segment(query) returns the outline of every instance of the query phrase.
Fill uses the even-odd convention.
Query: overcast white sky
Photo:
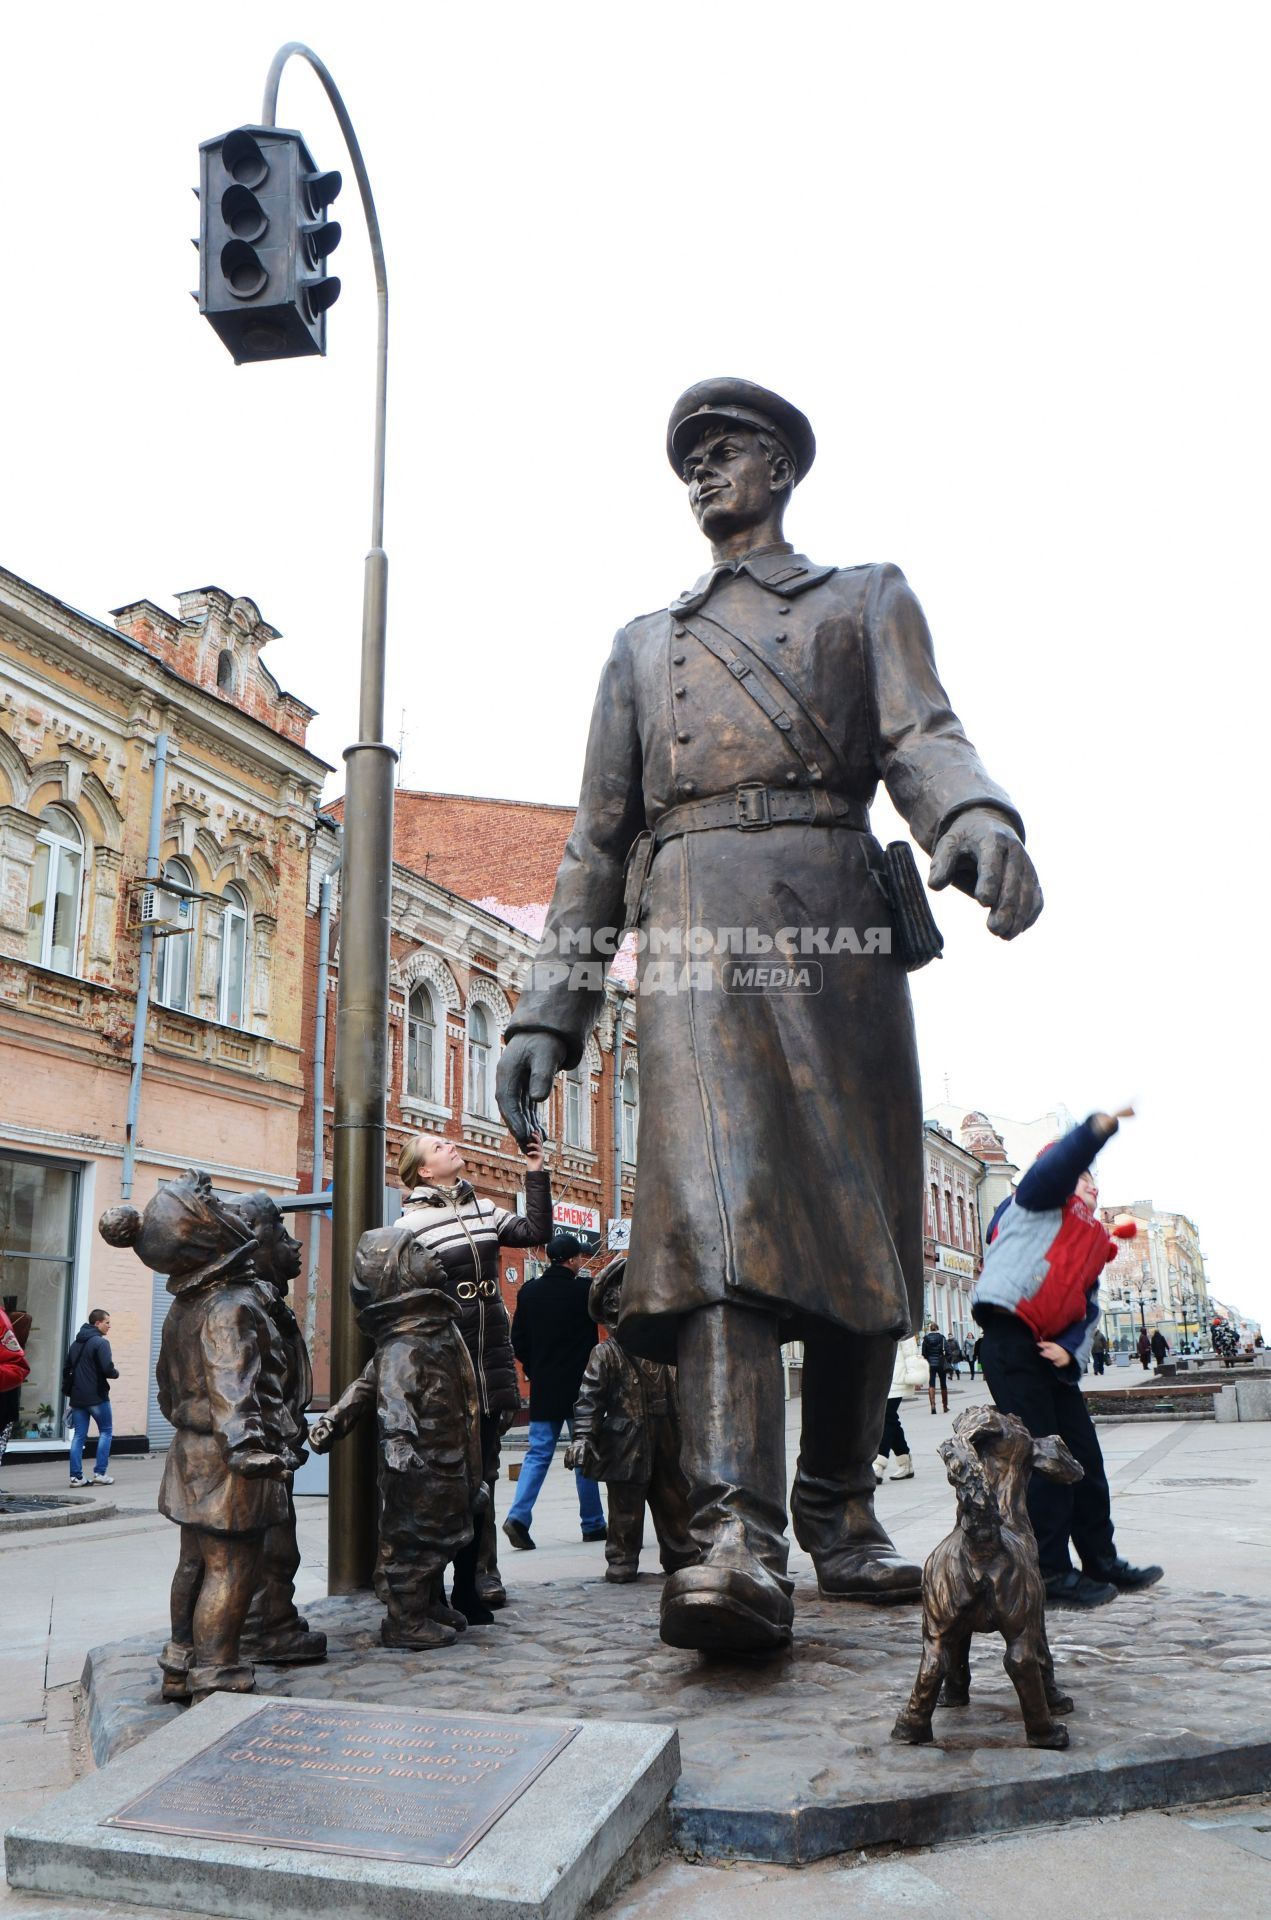
[[[381,213],[393,299],[387,540],[390,557],[390,735],[405,711],[405,784],[534,799],[575,800],[594,685],[614,628],[696,578],[707,556],[662,450],[668,405],[692,379],[737,372],[785,392],[812,416],[820,452],[787,529],[819,561],[897,560],[926,604],[945,681],[986,762],[1022,807],[1049,903],[1039,926],[1010,947],[991,939],[970,902],[939,896],[948,957],[914,980],[927,1097],[1029,1117],[1063,1100],[1077,1113],[1137,1095],[1142,1116],[1102,1157],[1104,1199],[1151,1198],[1197,1219],[1215,1292],[1271,1319],[1271,1278],[1252,1209],[1263,1159],[1267,453],[1266,47],[1252,6],[700,5],[279,6],[233,9],[70,4],[0,14],[4,406],[0,421],[0,562],[88,612],[211,582],[252,597],[283,635],[265,657],[281,683],[320,709],[310,742],[337,765],[356,709],[362,554],[368,537],[374,298],[351,172],[317,80],[297,63],[284,76],[279,116],[346,177],[328,359],[237,369],[192,302],[198,142],[257,117],[274,47],[304,37],[331,66],[359,131]]]

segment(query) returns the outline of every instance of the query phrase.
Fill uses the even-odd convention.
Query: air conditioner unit
[[[150,925],[157,931],[182,932],[192,924],[193,902],[188,898],[158,886],[146,886],[139,893],[139,919],[141,926]]]

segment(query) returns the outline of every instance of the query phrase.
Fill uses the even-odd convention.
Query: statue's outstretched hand
[[[334,1424],[328,1417],[324,1416],[311,1423],[308,1432],[308,1446],[317,1454],[326,1454],[334,1442]]]
[[[1035,868],[1017,832],[1003,816],[987,808],[975,808],[957,815],[934,848],[928,884],[937,892],[952,883],[990,909],[987,928],[996,935],[1008,941],[1031,926],[1042,911],[1043,897]]]
[[[540,1130],[535,1111],[537,1105],[548,1098],[554,1078],[564,1061],[565,1043],[558,1035],[541,1031],[515,1034],[508,1042],[499,1061],[496,1080],[496,1098],[501,1114],[522,1151]]]

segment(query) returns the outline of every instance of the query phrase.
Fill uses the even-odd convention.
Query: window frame
[[[157,950],[155,957],[153,997],[156,1003],[169,1011],[188,1015],[192,1010],[197,944],[197,891],[191,870],[183,859],[174,856],[164,861],[158,887],[187,898],[190,909],[189,923],[181,933],[155,935]],[[168,997],[169,979],[174,952],[178,942],[182,943],[184,963],[184,991],[181,1001]]]
[[[424,979],[416,981],[407,992],[405,1019],[405,1040],[403,1064],[403,1097],[407,1101],[436,1107],[443,1103],[438,1091],[438,1063],[444,1059],[444,1029],[438,1018],[437,998],[430,984]],[[430,1085],[422,1089],[412,1086],[411,1073],[414,1050],[412,1042],[414,1029],[421,1024],[430,1027],[433,1038],[430,1052],[431,1066]],[[422,999],[428,1010],[429,1018],[425,1021],[418,1020],[412,1011],[417,999]],[[443,1041],[443,1046],[439,1053],[438,1042],[439,1035]]]
[[[83,920],[84,884],[89,846],[88,838],[71,809],[61,802],[53,802],[41,810],[40,830],[36,837],[36,861],[41,847],[47,849],[44,898],[40,911],[40,932],[38,955],[31,953],[32,936],[30,894],[28,889],[27,958],[29,963],[68,977],[78,977],[80,940]],[[79,862],[75,896],[74,924],[69,945],[70,965],[64,968],[55,964],[53,957],[56,926],[56,904],[63,861],[67,851]],[[59,815],[70,822],[75,831],[75,837],[58,831],[49,820],[49,815]]]
[[[221,894],[221,931],[216,996],[217,1022],[241,1032],[248,1030],[247,986],[250,927],[250,905],[242,888],[231,882]],[[240,1014],[237,1022],[229,1016],[229,1006],[231,981],[230,966],[231,930],[236,921],[242,924],[242,938],[239,985]]]
[[[494,1083],[491,1069],[497,1062],[496,1042],[488,1036],[492,1023],[492,1009],[482,1000],[471,1000],[467,1009],[465,1023],[465,1075],[464,1094],[465,1110],[475,1118],[489,1121],[496,1117],[490,1109],[494,1106]],[[479,1061],[485,1104],[478,1103],[474,1096],[476,1076],[474,1072],[475,1056],[479,1048],[483,1058]],[[486,1038],[477,1041],[473,1034],[474,1016],[479,1014],[486,1031]]]

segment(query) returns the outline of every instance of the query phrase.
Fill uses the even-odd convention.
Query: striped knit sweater
[[[469,1182],[462,1180],[452,1190],[422,1185],[407,1196],[399,1222],[423,1240],[445,1269],[447,1289],[460,1305],[459,1325],[473,1362],[482,1414],[490,1416],[519,1408],[520,1399],[511,1339],[510,1323],[499,1286],[499,1246],[530,1247],[544,1246],[553,1231],[550,1179],[546,1171],[525,1172],[526,1216],[516,1215],[475,1194]]]

